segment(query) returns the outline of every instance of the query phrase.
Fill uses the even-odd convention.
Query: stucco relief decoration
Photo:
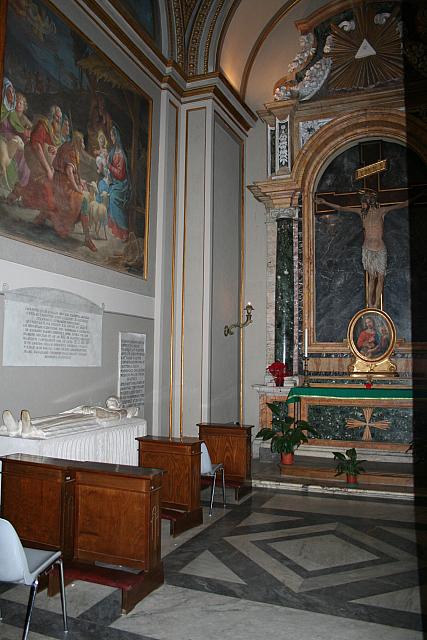
[[[332,92],[358,90],[370,87],[382,86],[401,79],[403,71],[402,24],[397,7],[392,11],[379,11],[376,3],[366,3],[358,7],[344,20],[342,14],[332,19],[329,24],[315,29],[317,38],[311,32],[300,37],[301,51],[297,53],[288,67],[288,74],[278,81],[274,93],[274,100],[287,100],[296,99],[302,102],[311,99],[322,90],[321,95]],[[408,42],[405,52],[408,59],[415,68],[425,70],[427,66],[427,39],[421,32],[422,25],[426,26],[425,30],[427,34],[427,10],[419,9],[417,16],[417,28],[419,39]]]
[[[307,100],[314,96],[323,85],[329,74],[332,62],[329,57],[322,57],[306,70],[302,79],[297,81],[296,76],[312,59],[316,51],[314,35],[311,33],[300,36],[300,42],[301,50],[294,58],[288,67],[288,74],[274,91],[274,100],[283,100],[297,98],[301,101]]]
[[[289,168],[290,164],[289,151],[289,124],[288,120],[282,122],[278,120],[277,127],[277,144],[278,164],[278,168],[282,168],[285,167]]]
[[[300,101],[306,101],[315,95],[321,88],[327,79],[331,69],[332,61],[327,56],[319,60],[311,67],[307,70],[303,79],[298,86],[298,92]]]
[[[351,90],[377,86],[397,80],[402,76],[403,64],[402,56],[401,29],[396,13],[378,12],[373,5],[355,8],[353,19],[330,25],[331,34],[326,39],[324,53],[330,57],[332,64],[328,82],[329,89],[338,90]]]
[[[302,148],[311,137],[315,133],[322,127],[326,124],[331,121],[331,118],[326,118],[324,119],[320,119],[301,122],[299,124],[299,135],[300,147]]]
[[[295,56],[288,66],[288,75],[280,81],[274,92],[274,100],[281,100],[293,98],[298,96],[298,84],[295,78],[295,74],[308,64],[316,51],[314,36],[311,32],[300,36],[299,41],[301,49]]]
[[[312,45],[314,45],[314,35],[311,33],[309,33],[304,35],[300,36],[299,42],[301,47],[301,51],[297,53],[292,62],[288,66],[288,72],[291,73],[298,71],[303,68],[312,57],[316,51],[316,48]]]

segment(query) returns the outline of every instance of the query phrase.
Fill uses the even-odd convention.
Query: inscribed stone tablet
[[[120,332],[119,365],[118,395],[125,407],[134,406],[138,406],[141,410],[144,406],[145,386],[145,359],[146,335],[137,333],[128,333]]]
[[[5,311],[3,341],[3,366],[69,366],[78,367],[101,366],[102,350],[102,323],[103,309],[85,298],[71,293],[55,289],[31,287],[13,290],[5,293]]]

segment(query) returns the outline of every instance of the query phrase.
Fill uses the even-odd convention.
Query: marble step
[[[363,485],[371,484],[378,485],[384,485],[400,487],[413,487],[414,483],[413,469],[411,464],[393,464],[383,463],[367,462],[362,465],[366,471],[358,476],[358,484]],[[283,479],[289,478],[309,481],[316,480],[320,481],[331,480],[346,485],[346,475],[335,476],[335,463],[330,461],[323,460],[315,457],[311,458],[305,456],[300,458],[296,457],[294,465],[283,465],[279,463],[280,474]]]

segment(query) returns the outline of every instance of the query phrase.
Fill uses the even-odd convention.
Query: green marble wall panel
[[[318,437],[326,440],[361,441],[364,430],[364,424],[358,428],[347,428],[347,420],[352,419],[366,423],[365,417],[361,407],[347,406],[340,406],[308,405],[308,420],[318,431]],[[374,409],[369,422],[372,442],[397,443],[409,443],[412,439],[413,411],[407,408],[388,408],[380,407]],[[390,423],[387,429],[375,428],[375,423],[386,420]]]
[[[283,361],[287,364],[291,371],[293,370],[293,346],[294,324],[294,272],[293,239],[293,220],[289,218],[281,218],[277,220],[277,250],[276,273],[275,318],[275,360]]]

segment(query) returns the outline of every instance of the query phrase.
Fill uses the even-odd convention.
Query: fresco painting
[[[160,46],[159,10],[157,0],[112,0],[112,3],[123,16],[135,27],[138,32],[141,28],[146,33]]]
[[[0,234],[109,268],[147,278],[147,245],[151,124],[151,101],[107,58],[84,40],[74,27],[41,0],[9,0],[8,9],[4,8],[7,24],[3,64],[3,83],[0,124]]]

